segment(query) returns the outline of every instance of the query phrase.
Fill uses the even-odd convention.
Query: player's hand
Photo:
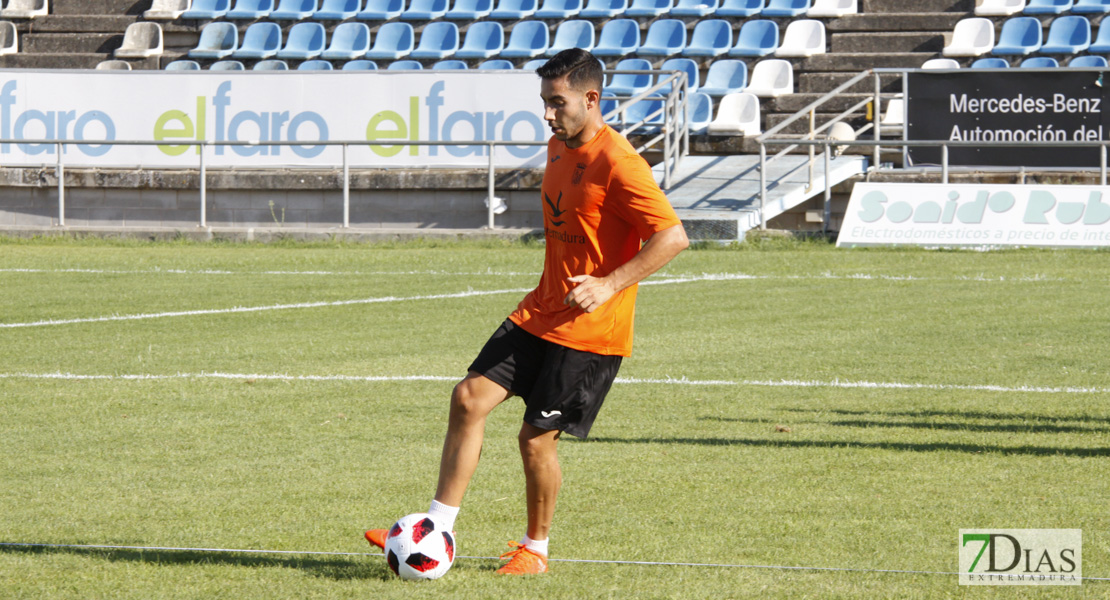
[[[577,306],[587,313],[592,312],[602,305],[615,295],[617,291],[606,279],[585,275],[566,278],[569,282],[577,284],[564,299],[564,304],[571,306]]]

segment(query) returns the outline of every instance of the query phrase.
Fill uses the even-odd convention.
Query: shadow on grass
[[[788,408],[787,412],[828,414],[854,416],[914,417],[919,418],[955,418],[996,421],[1041,421],[1053,423],[1064,422],[1080,422],[1110,424],[1110,418],[1085,415],[1075,415],[1071,416],[1030,413],[1007,413],[976,411],[942,411],[934,410],[912,411],[880,411],[837,409],[822,409]]]
[[[253,568],[285,568],[301,570],[311,575],[336,580],[387,580],[395,578],[383,558],[370,556],[364,559],[336,557],[315,558],[302,555],[268,556],[238,552],[195,550],[178,550],[90,548],[55,546],[0,546],[0,552],[11,554],[67,554],[97,558],[113,562],[127,562],[163,565],[226,565]]]
[[[705,438],[678,438],[672,437],[642,438],[592,437],[581,443],[624,444],[661,444],[665,445],[682,444],[710,446],[738,446],[784,448],[872,449],[913,452],[938,452],[995,453],[1009,455],[1090,457],[1110,456],[1110,448],[1053,447],[1049,446],[1005,446],[938,442],[934,443],[880,442],[809,440],[732,438],[709,437]]]
[[[802,424],[865,428],[907,428],[912,429],[999,433],[1110,433],[1110,427],[1086,427],[1082,426],[1026,423],[998,423],[992,424],[964,422],[906,421],[890,421],[857,419],[825,421],[814,420],[800,421],[789,421],[791,425]],[[720,422],[771,425],[775,423],[766,419],[755,419],[708,416],[699,418],[699,420]],[[892,416],[894,413],[867,413],[860,411],[859,415]],[[849,411],[824,411],[839,414],[856,414]],[[1077,419],[1058,419],[1062,421],[1073,421]]]

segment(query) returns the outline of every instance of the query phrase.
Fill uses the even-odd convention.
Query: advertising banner
[[[908,74],[906,131],[908,140],[942,140],[972,142],[1057,142],[1096,141],[1110,139],[1103,116],[1106,96],[1101,72],[1061,69],[1050,72],[1015,69],[1003,72],[968,70],[964,72],[912,72]],[[1101,163],[1098,147],[1060,147],[964,147],[949,147],[949,164],[967,166],[1086,167],[1096,167]],[[909,160],[916,165],[941,163],[941,149],[937,147],[910,147]]]
[[[915,184],[861,183],[854,187],[837,242],[838,247],[903,245],[982,248],[1005,247],[1110,247],[1110,188],[1098,186],[1066,185]]]
[[[342,164],[342,146],[325,146],[317,142],[365,140],[367,144],[349,147],[348,159],[351,167],[486,167],[489,163],[488,146],[473,143],[456,146],[402,146],[388,141],[546,141],[549,131],[543,117],[538,78],[534,73],[468,72],[262,72],[56,71],[0,70],[0,140],[77,140],[82,143],[64,146],[64,163],[68,166],[197,168],[199,149],[186,143],[195,141],[298,142],[290,146],[211,146],[205,152],[208,167],[335,167]],[[0,164],[7,166],[37,166],[56,162],[56,144],[4,143],[0,145]],[[494,153],[495,167],[542,166],[545,146],[498,146]],[[112,140],[165,142],[155,146],[125,146],[104,143]]]

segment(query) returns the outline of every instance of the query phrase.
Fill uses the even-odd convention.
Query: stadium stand
[[[511,20],[517,20],[524,19],[533,15],[537,9],[537,0],[499,0],[495,9],[490,13],[489,17],[494,19]]]
[[[653,84],[652,75],[647,73],[614,73],[609,82],[605,87],[604,94],[614,96],[634,96],[648,90]],[[619,71],[645,71],[651,69],[651,64],[648,60],[640,58],[628,58],[620,61],[615,65],[614,70]]]
[[[289,70],[289,66],[286,61],[278,59],[269,59],[263,60],[255,64],[252,70],[261,71],[284,71]]]
[[[673,71],[681,71],[685,73],[687,77],[687,90],[691,93],[698,91],[700,84],[700,75],[697,62],[692,59],[679,57],[669,59],[663,62],[659,69],[666,72]],[[658,91],[659,95],[666,95],[670,93],[671,89],[671,84],[667,81],[670,73],[661,73],[658,77],[656,83],[664,84]]]
[[[588,0],[587,4],[578,15],[583,18],[598,19],[618,17],[624,14],[628,6],[628,0]]]
[[[417,47],[408,55],[414,59],[442,59],[452,55],[459,49],[459,28],[454,22],[446,21],[431,22],[423,28]]]
[[[1087,50],[1091,43],[1091,28],[1090,23],[1086,17],[1075,15],[1057,17],[1052,22],[1045,42],[1040,49],[1041,54],[1069,54],[1073,55]]]
[[[131,71],[132,69],[131,65],[127,61],[121,60],[105,60],[107,61],[102,61],[95,66],[95,70],[122,71]]]
[[[753,94],[740,92],[725,95],[719,102],[716,116],[708,125],[707,130],[709,134],[755,136],[761,134],[760,119],[760,99]]]
[[[732,30],[731,25],[728,21],[721,19],[705,19],[697,22],[690,37],[689,45],[682,52],[683,56],[690,57],[717,57],[728,53],[732,46]]]
[[[324,27],[321,23],[313,22],[298,22],[290,28],[284,46],[277,52],[276,57],[285,60],[307,60],[315,58],[324,51],[326,42],[326,32]]]
[[[781,45],[774,53],[776,57],[802,58],[825,53],[826,49],[826,32],[822,22],[810,19],[802,19],[791,22],[784,33]]]
[[[1031,58],[1024,59],[1019,66],[1022,68],[1054,68],[1059,67],[1059,63],[1055,58],[1049,57],[1029,57]]]
[[[503,27],[500,23],[491,21],[484,21],[471,24],[466,33],[462,44],[455,56],[461,59],[487,59],[499,55],[504,47],[505,36]]]
[[[685,49],[687,42],[687,31],[682,21],[670,18],[654,20],[648,29],[643,42],[637,51],[639,56],[673,56],[679,54]]]
[[[318,0],[280,0],[276,8],[269,14],[268,18],[276,20],[283,20],[298,21],[310,17],[317,10],[318,4]]]
[[[162,55],[163,50],[163,34],[160,24],[148,22],[137,22],[129,25],[125,31],[122,44],[114,53],[116,58],[145,58]]]
[[[1070,11],[1074,14],[1105,14],[1110,13],[1110,0],[1077,0]]]
[[[986,57],[975,60],[970,66],[970,68],[982,69],[983,68],[990,69],[1003,68],[1007,68],[1010,66],[1008,61],[1005,59],[994,57]]]
[[[1026,4],[1026,0],[982,0],[981,4],[975,8],[975,15],[984,17],[993,16],[1010,16],[1022,12]]]
[[[544,55],[549,44],[549,32],[547,27],[544,23],[537,21],[524,21],[515,25],[511,31],[505,48],[499,55],[504,58],[533,58]]]
[[[152,20],[174,20],[179,18],[191,7],[191,0],[153,0],[151,8],[146,10],[143,14],[144,18]]]
[[[199,41],[196,47],[188,52],[191,58],[218,59],[233,55],[238,46],[238,30],[234,24],[226,22],[215,22],[205,25],[201,32]]]
[[[699,135],[704,133],[711,122],[713,118],[713,99],[708,95],[698,92],[692,92],[689,98],[689,130],[692,135]]]
[[[448,6],[448,0],[411,0],[408,8],[401,13],[400,18],[403,20],[426,21],[438,19],[446,15]]]
[[[954,29],[951,43],[945,46],[943,50],[943,56],[975,57],[990,52],[995,43],[995,30],[994,23],[990,20],[979,16],[959,21]]]
[[[222,60],[211,64],[208,70],[213,71],[242,71],[247,70],[243,62],[236,60]]]
[[[375,61],[363,59],[358,59],[346,62],[341,69],[347,71],[355,71],[378,70],[378,66]]]
[[[1003,24],[998,42],[992,49],[992,54],[999,56],[1025,56],[1039,51],[1043,42],[1043,34],[1040,21],[1034,17],[1017,17],[1006,20]]]
[[[701,92],[714,97],[721,97],[729,94],[743,91],[748,83],[748,71],[746,63],[740,60],[726,59],[713,62],[703,82],[697,89]]]
[[[512,62],[504,59],[489,59],[478,64],[477,68],[481,70],[513,70],[514,66]]]
[[[235,4],[224,16],[229,19],[250,20],[254,20],[267,17],[275,8],[274,0],[235,0]]]
[[[230,0],[193,0],[192,5],[180,17],[184,19],[209,20],[220,18],[226,15],[230,8]]]
[[[317,20],[328,21],[333,20],[340,21],[352,18],[359,13],[362,7],[363,0],[323,0],[319,9],[314,13],[312,18]]]
[[[493,3],[492,0],[456,0],[454,4],[445,15],[445,18],[454,20],[475,21],[487,17],[492,10]]]
[[[736,44],[727,54],[732,57],[762,57],[772,54],[778,49],[779,41],[779,27],[774,21],[761,19],[759,20],[749,20],[744,22],[739,31]]]
[[[719,0],[677,0],[669,15],[677,17],[681,16],[698,17],[704,17],[712,15],[718,9]]]
[[[630,19],[613,19],[608,21],[602,26],[597,44],[592,51],[597,56],[604,57],[623,56],[634,53],[639,48],[641,37],[638,23]]]
[[[766,0],[723,0],[716,12],[716,16],[733,17],[750,17],[759,15],[765,7]]]
[[[321,53],[320,58],[327,60],[353,60],[366,55],[370,48],[371,34],[369,26],[360,22],[346,22],[338,25],[333,31],[330,42],[326,50]]]
[[[544,0],[541,6],[534,14],[535,17],[541,19],[569,19],[578,15],[583,8],[582,0]]]
[[[371,48],[366,54],[367,59],[397,60],[403,58],[413,51],[415,44],[415,33],[411,24],[398,22],[390,22],[380,26]]]
[[[790,62],[780,59],[769,59],[758,62],[752,70],[749,83],[743,90],[760,97],[775,97],[792,94],[794,90],[794,79],[793,68]],[[704,86],[701,91],[710,93]]]
[[[357,13],[354,18],[364,20],[385,21],[399,17],[405,9],[405,0],[367,0],[364,9]]]
[[[233,52],[233,56],[237,59],[266,59],[275,56],[282,47],[283,39],[281,28],[278,24],[271,22],[258,22],[250,25],[243,34],[241,46]]]
[[[329,71],[334,70],[334,67],[330,61],[319,59],[312,59],[301,62],[298,66],[296,70],[307,71]]]
[[[768,5],[762,10],[762,15],[766,17],[795,17],[803,15],[811,8],[810,4],[810,0],[769,0]]]
[[[1101,56],[1093,55],[1085,55],[1076,57],[1069,62],[1067,66],[1069,67],[1084,68],[1108,68],[1108,63],[1107,59]]]
[[[673,0],[632,0],[627,10],[623,14],[630,17],[658,17],[667,14],[673,7]]]
[[[959,69],[961,66],[959,62],[950,58],[934,58],[927,61],[921,65],[921,69],[932,70]]]
[[[467,70],[469,67],[465,61],[454,59],[448,59],[435,62],[430,67],[431,70]]]
[[[546,53],[549,57],[569,48],[581,48],[587,50],[592,50],[595,42],[595,36],[593,24],[585,20],[567,20],[560,23],[557,28],[551,44]]]
[[[414,60],[404,59],[406,60],[398,60],[390,63],[386,69],[392,71],[417,70],[422,70],[423,66],[421,62]]]
[[[1073,5],[1073,0],[1030,0],[1023,11],[1025,14],[1052,15],[1058,15],[1070,11]]]
[[[835,18],[858,13],[858,0],[815,0],[813,6],[806,12],[806,16],[810,18]]]

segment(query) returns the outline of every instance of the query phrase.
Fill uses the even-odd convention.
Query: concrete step
[[[958,12],[969,13],[973,11],[976,4],[975,0],[860,0],[860,13],[907,13],[912,12],[916,13],[930,12],[934,13],[945,12]]]
[[[151,6],[153,0],[52,0],[50,4],[50,13],[58,15],[140,15]]]
[[[846,73],[803,73],[796,77],[796,93],[807,94],[817,94],[826,93],[851,79],[854,74]],[[883,74],[881,78],[881,92],[901,92],[902,77],[897,74]],[[873,79],[866,78],[844,91],[850,93],[873,93],[874,89]]]
[[[825,94],[813,93],[809,94],[797,93],[772,99],[764,99],[761,103],[761,110],[765,113],[795,113],[803,109],[823,96]],[[842,112],[863,100],[873,99],[873,93],[850,93],[848,94],[840,94],[822,104],[817,110],[827,113]]]
[[[0,56],[0,67],[5,68],[50,69],[90,69],[95,67],[98,62],[112,58],[108,55],[100,53],[38,54],[20,53]]]
[[[788,135],[803,135],[808,133],[810,128],[808,119],[804,118],[796,121],[785,127],[779,134]],[[764,131],[767,131],[777,126],[792,116],[792,113],[772,113],[765,115],[764,126]],[[835,118],[840,113],[830,112],[818,112],[815,116],[815,127],[819,127]],[[867,120],[862,116],[845,120],[852,125],[855,129],[859,129],[867,124]]]
[[[122,33],[128,25],[138,20],[134,16],[114,15],[99,15],[95,16],[83,15],[53,15],[37,18],[32,22],[21,25],[21,30],[32,31],[36,33]]]
[[[966,13],[942,13],[870,14],[859,14],[849,15],[829,21],[826,25],[827,32],[847,32],[870,31],[893,32],[932,31],[951,31],[958,21],[967,17]]]
[[[99,53],[109,54],[122,45],[123,37],[122,33],[113,34],[109,33],[29,33],[22,36],[20,51],[27,54]]]
[[[870,68],[918,68],[927,60],[936,57],[936,52],[923,52],[893,53],[829,53],[816,55],[805,60],[797,66],[802,72],[846,72],[857,73]]]
[[[834,53],[874,53],[941,52],[946,42],[946,34],[952,32],[936,31],[938,32],[884,33],[838,33],[830,35],[830,51]]]

